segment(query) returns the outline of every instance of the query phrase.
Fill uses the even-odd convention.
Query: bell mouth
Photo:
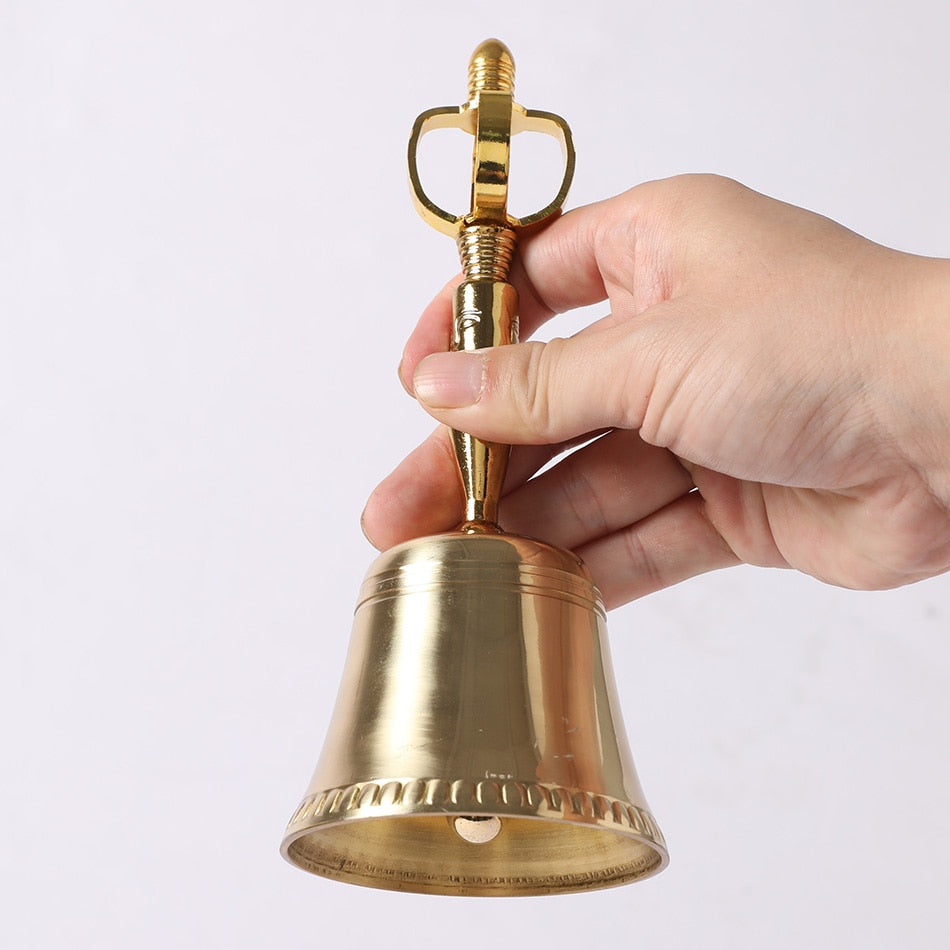
[[[654,842],[592,825],[527,817],[481,816],[476,825],[488,824],[494,818],[499,827],[492,839],[476,843],[465,840],[456,830],[457,819],[472,820],[470,816],[416,815],[349,820],[288,836],[283,849],[284,856],[297,867],[327,878],[375,888],[440,895],[471,896],[532,896],[600,889],[639,880],[659,872],[667,863],[666,851]]]
[[[662,833],[647,808],[604,795],[540,783],[482,781],[449,783],[437,779],[359,783],[306,797],[289,823],[281,854],[294,865],[321,876],[376,888],[462,896],[522,896],[600,889],[648,877],[664,868],[669,861]]]

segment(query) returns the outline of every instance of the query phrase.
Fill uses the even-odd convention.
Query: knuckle
[[[557,382],[559,360],[564,341],[554,340],[545,343],[538,342],[526,344],[530,347],[526,369],[520,390],[519,411],[532,434],[540,442],[554,441],[557,437],[556,400],[555,393]]]

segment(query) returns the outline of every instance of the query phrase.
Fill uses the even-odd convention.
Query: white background
[[[430,425],[400,388],[394,374],[403,341],[425,302],[456,269],[453,245],[414,216],[407,193],[404,148],[413,117],[427,107],[462,102],[469,54],[484,37],[502,37],[518,61],[518,101],[568,117],[579,148],[572,206],[616,193],[643,179],[710,170],[827,214],[886,245],[950,257],[949,7],[941,0],[748,2],[395,3],[1,0],[0,5],[0,800],[0,944],[15,948],[485,946],[488,942],[686,948],[938,948],[949,944],[950,577],[887,593],[846,593],[789,573],[738,569],[694,580],[611,614],[611,643],[637,769],[672,850],[669,870],[645,883],[583,896],[485,901],[398,895],[321,881],[282,862],[277,844],[315,763],[337,687],[358,584],[373,555],[357,524],[365,496]]]

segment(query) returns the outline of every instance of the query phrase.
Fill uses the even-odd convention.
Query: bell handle
[[[477,278],[463,280],[456,290],[453,301],[453,333],[451,349],[468,351],[518,342],[518,293],[506,280]],[[503,443],[486,442],[460,430],[452,430],[452,438],[465,499],[465,517],[459,529],[470,533],[498,533],[498,509],[511,447]]]
[[[477,47],[469,63],[468,101],[460,106],[443,106],[423,112],[414,122],[408,146],[408,171],[414,203],[421,216],[435,229],[456,237],[463,270],[463,280],[454,294],[451,349],[468,351],[518,342],[518,294],[507,279],[516,244],[516,233],[536,227],[558,215],[573,177],[575,158],[571,132],[565,120],[552,113],[526,109],[514,101],[514,61],[505,44],[490,38]],[[472,532],[498,532],[498,508],[510,451],[509,445],[482,441],[467,433],[453,430],[452,437],[465,499],[465,517],[460,529]],[[467,215],[455,215],[437,205],[422,188],[417,159],[420,140],[432,130],[456,127],[474,136],[470,207]],[[566,167],[557,194],[545,207],[525,217],[511,216],[507,209],[511,135],[531,131],[553,136],[560,143]]]

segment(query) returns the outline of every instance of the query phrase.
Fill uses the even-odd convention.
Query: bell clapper
[[[499,833],[501,829],[501,820],[495,816],[459,816],[454,819],[453,826],[456,833],[467,842],[474,844],[484,844],[493,840]]]

